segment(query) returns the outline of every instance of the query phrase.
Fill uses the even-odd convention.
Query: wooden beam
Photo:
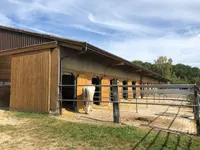
[[[52,41],[54,42],[49,42],[41,44],[38,44],[26,47],[20,48],[15,49],[7,50],[0,51],[0,56],[4,56],[17,54],[29,52],[34,51],[38,51],[46,49],[55,48],[57,47],[57,41]]]
[[[142,72],[142,70],[136,70],[136,72]]]
[[[59,45],[65,47],[73,49],[82,51],[83,47],[82,45],[76,45],[72,43],[69,43],[59,42]]]
[[[50,98],[50,110],[56,111],[55,110],[57,109],[58,93],[59,76],[58,71],[59,73],[59,50],[60,49],[56,48],[52,50],[51,53],[51,85],[50,83],[51,90],[50,95],[51,93]]]
[[[122,62],[118,63],[111,66],[123,66],[124,64],[124,62]]]

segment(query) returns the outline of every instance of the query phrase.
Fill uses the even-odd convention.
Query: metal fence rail
[[[94,85],[97,87],[110,87],[109,90],[105,91],[96,91],[95,94],[99,94],[94,96],[94,98],[98,98],[102,100],[94,100],[88,101],[83,98],[84,99],[78,99],[77,101],[77,97],[73,99],[64,99],[62,96],[62,92],[61,92],[63,87],[73,87],[77,90],[78,87],[81,88],[85,86],[95,86],[93,85],[59,85],[60,92],[60,96],[58,100],[61,104],[61,108],[62,107],[62,102],[84,102],[109,103],[113,105],[113,122],[116,123],[120,123],[120,104],[131,104],[136,105],[136,113],[138,110],[138,105],[146,105],[148,108],[148,105],[166,106],[175,107],[184,107],[193,108],[194,118],[196,122],[197,135],[200,135],[200,118],[199,114],[200,108],[200,91],[198,87],[194,84],[162,84],[140,85],[118,85],[116,80],[114,80],[112,85]],[[174,94],[178,95],[182,95],[181,96],[177,98],[173,98]],[[102,96],[102,93],[109,93],[109,96]],[[173,103],[167,103],[167,101],[173,101]],[[177,104],[174,102],[181,102],[181,104]],[[60,107],[60,111],[62,114],[62,110]],[[76,95],[76,92],[73,94]],[[187,98],[183,98],[183,96],[185,97]]]

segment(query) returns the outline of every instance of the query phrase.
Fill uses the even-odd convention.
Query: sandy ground
[[[13,117],[9,116],[9,115],[6,110],[2,109],[0,109],[0,125],[17,125],[21,123],[20,121]]]
[[[138,105],[138,112],[136,112],[136,105],[134,104],[121,104],[120,107],[120,115],[121,125],[127,125],[139,127],[145,127],[165,130],[173,132],[187,133],[191,134],[195,134],[196,132],[196,127],[193,116],[194,116],[192,112],[192,108],[186,107],[181,107],[153,105]],[[108,106],[101,106],[93,105],[93,111],[88,115],[83,112],[79,113],[75,113],[68,111],[65,109],[63,109],[63,114],[62,119],[78,122],[83,122],[103,124],[113,124],[113,118],[112,105]],[[171,100],[164,101],[160,100],[162,101],[156,101],[156,103],[175,104],[187,104],[184,102],[175,102]],[[144,100],[138,100],[138,102],[146,102],[146,98],[142,99]],[[148,100],[148,103],[154,103],[154,100]],[[132,100],[133,103],[136,100]]]

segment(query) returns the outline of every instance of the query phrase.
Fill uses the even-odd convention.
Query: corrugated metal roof
[[[14,49],[17,48],[25,47],[30,45],[39,44],[52,41],[53,40],[43,37],[39,37],[34,35],[26,34],[22,33],[24,32],[14,32],[7,30],[4,29],[0,27],[0,50]]]
[[[74,40],[67,38],[60,37],[53,35],[46,34],[35,32],[20,29],[4,26],[0,26],[0,50],[10,49],[14,49],[28,46],[30,45],[39,44],[47,42],[54,41],[63,42],[67,44],[71,44],[82,47],[86,42],[75,40]],[[171,81],[167,79],[156,73],[146,69],[133,63],[115,55],[96,47],[90,44],[87,44],[90,50],[94,52],[105,56],[110,58],[111,59],[117,60],[121,62],[124,62],[124,64],[134,68],[134,69],[141,70],[140,74],[145,74],[145,76],[150,76],[154,78],[158,78],[164,81]]]

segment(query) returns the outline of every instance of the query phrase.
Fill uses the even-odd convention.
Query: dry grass
[[[61,120],[56,117],[46,115],[23,113],[11,113],[12,117],[16,118],[21,123],[16,125],[0,125],[0,149],[41,149],[107,149],[169,149],[200,149],[200,139],[199,137],[180,135],[182,134],[173,134],[160,131],[156,131],[145,129],[137,129],[133,127],[124,126],[117,126],[95,125],[84,123],[75,123]]]

